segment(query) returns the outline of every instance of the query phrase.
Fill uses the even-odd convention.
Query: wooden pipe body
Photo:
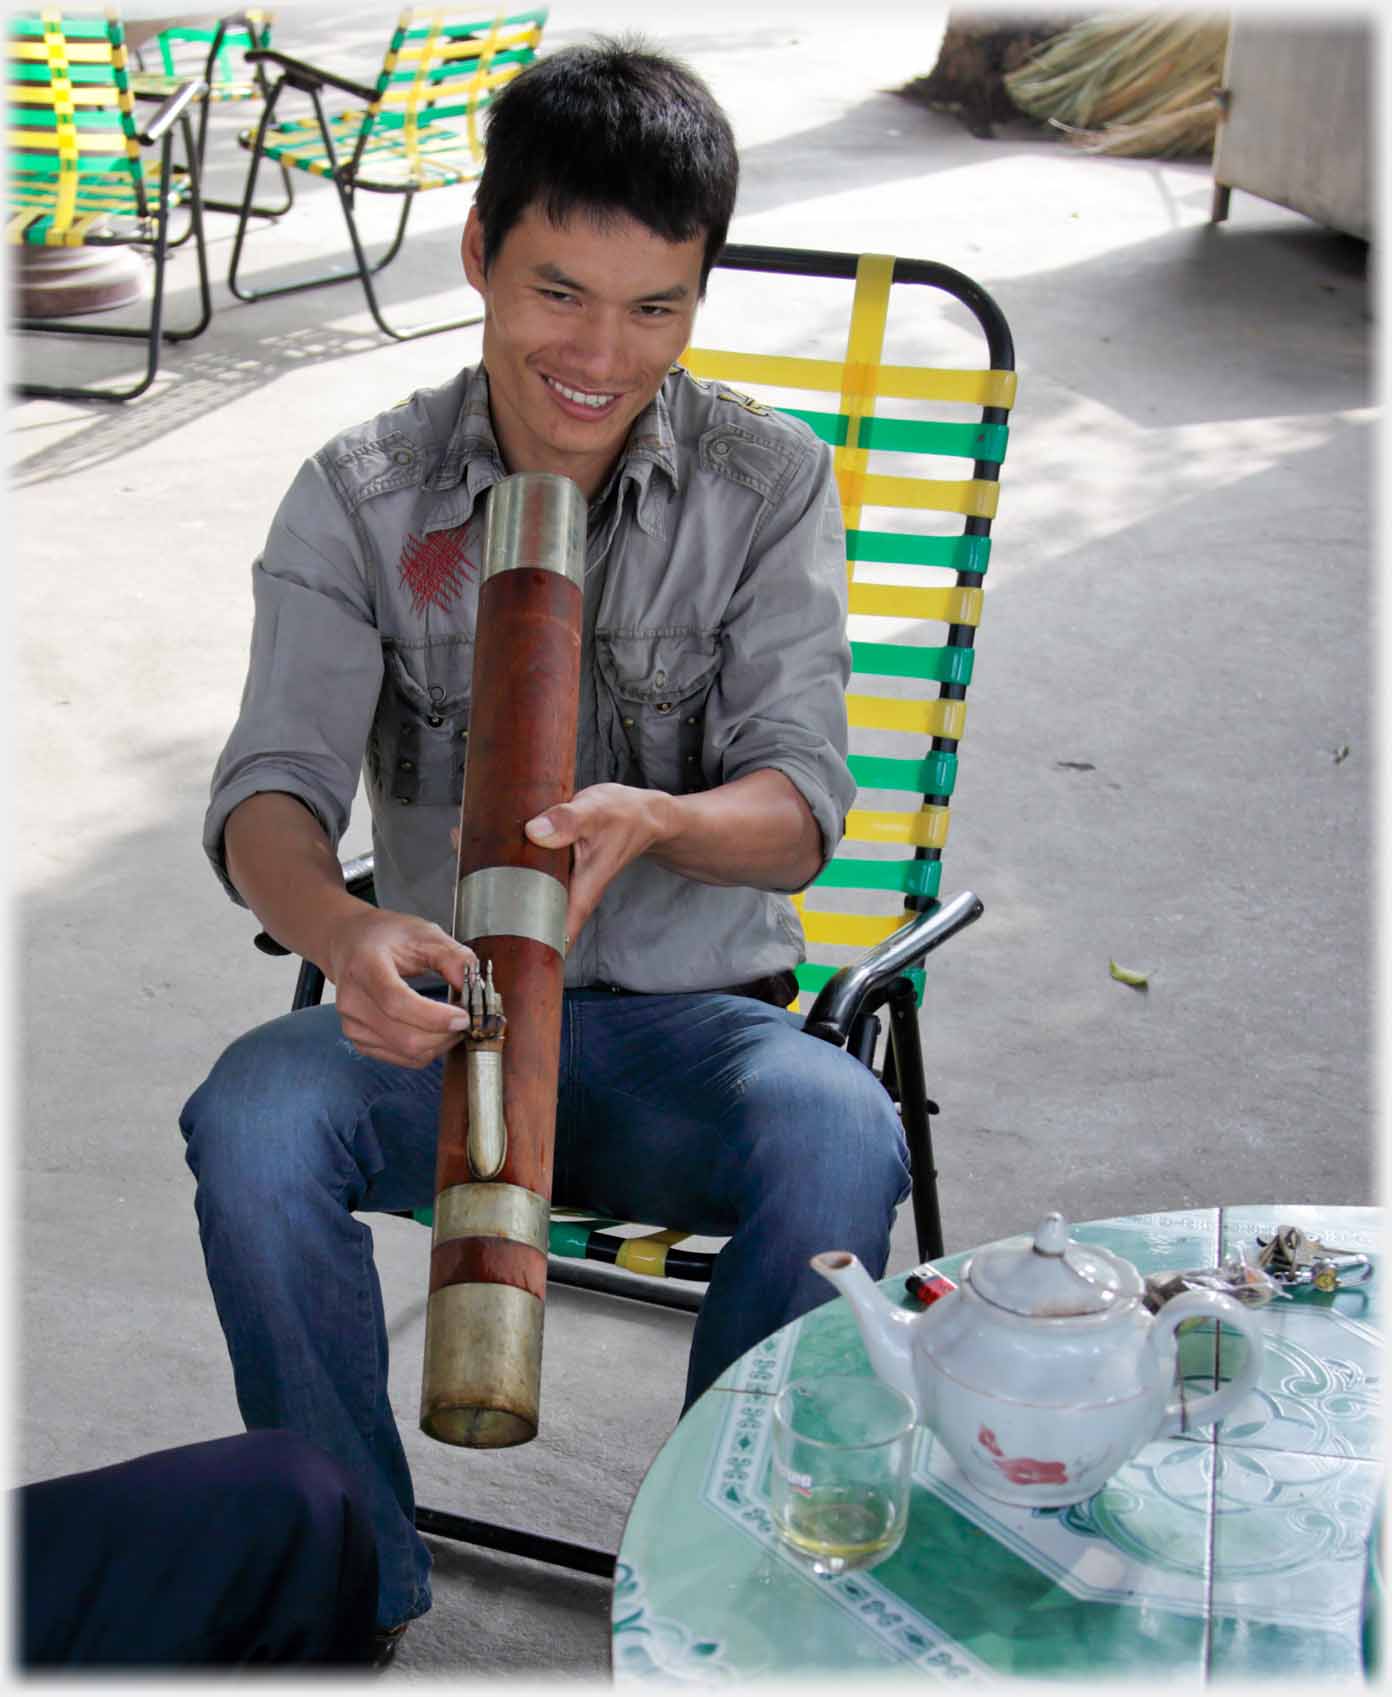
[[[573,795],[579,685],[586,505],[578,486],[564,477],[537,473],[506,478],[490,491],[479,599],[453,935],[473,949],[502,999],[504,1034],[492,1042],[466,1037],[446,1057],[437,1158],[436,1196],[421,1407],[421,1429],[443,1441],[476,1448],[526,1442],[536,1434],[560,1039],[570,849],[546,850],[525,838],[524,823]],[[477,1126],[471,1146],[469,1109],[495,1088],[501,1071],[501,1125]]]

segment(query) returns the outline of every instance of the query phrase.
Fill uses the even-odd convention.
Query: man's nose
[[[577,365],[577,373],[603,380],[619,377],[623,359],[624,316],[617,312],[599,311],[584,314],[584,321],[574,327],[568,350]]]

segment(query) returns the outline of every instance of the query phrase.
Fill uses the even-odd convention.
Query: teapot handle
[[[1166,1302],[1155,1317],[1146,1344],[1168,1371],[1179,1347],[1174,1335],[1179,1325],[1193,1318],[1211,1318],[1241,1333],[1248,1344],[1239,1370],[1233,1378],[1214,1391],[1191,1401],[1177,1398],[1168,1404],[1157,1437],[1172,1435],[1217,1421],[1256,1385],[1261,1371],[1264,1340],[1262,1327],[1256,1316],[1231,1298],[1215,1291],[1198,1290],[1186,1292]]]

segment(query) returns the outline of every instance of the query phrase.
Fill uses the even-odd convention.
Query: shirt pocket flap
[[[602,673],[615,695],[626,701],[649,705],[660,711],[669,711],[693,696],[706,693],[721,664],[718,634],[684,630],[676,633],[642,634],[596,633],[596,653]]]

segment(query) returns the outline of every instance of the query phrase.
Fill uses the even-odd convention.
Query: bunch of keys
[[[1349,1284],[1362,1283],[1372,1276],[1373,1269],[1369,1256],[1357,1252],[1337,1249],[1307,1235],[1294,1226],[1279,1226],[1269,1239],[1257,1239],[1258,1252],[1257,1263],[1275,1282],[1287,1291],[1294,1287],[1309,1287],[1329,1295]]]

